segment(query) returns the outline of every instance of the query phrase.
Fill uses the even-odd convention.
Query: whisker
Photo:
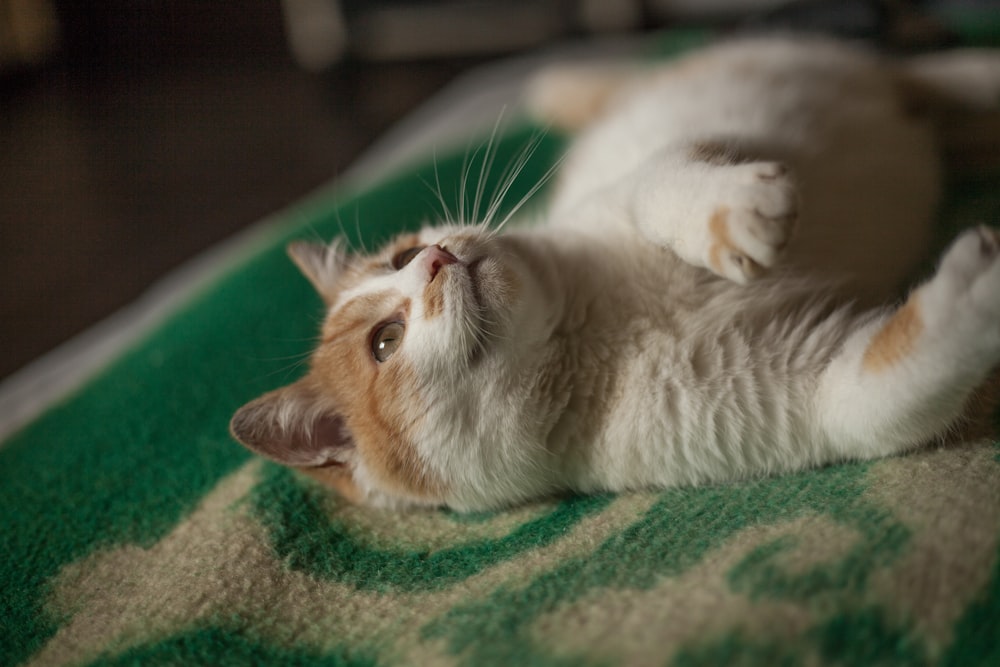
[[[318,231],[312,223],[313,222],[308,222],[304,230],[313,242],[322,242],[321,236]]]
[[[494,195],[494,199],[487,216],[488,221],[492,223],[493,219],[497,216],[502,205],[518,177],[533,157],[546,133],[546,130],[542,130],[533,136],[520,152],[516,159],[506,169],[497,193]],[[507,215],[501,224],[492,231],[491,236],[495,236],[499,231],[538,190],[545,185],[561,164],[561,157],[529,191]]]
[[[495,234],[499,232],[541,188],[545,186],[552,177],[561,166],[566,156],[564,155],[558,158],[546,171],[542,176],[516,204],[512,208],[494,229]]]
[[[360,207],[355,203],[354,212],[354,219],[356,236],[355,237],[362,253],[366,255],[370,254],[370,250],[365,243],[364,236],[361,231],[360,214]],[[339,218],[339,211],[338,216]]]
[[[434,184],[433,188],[429,183],[424,182],[434,195],[441,207],[442,212],[442,216],[446,224],[454,224],[455,221],[452,213],[446,202],[441,184],[437,156],[437,151],[435,147],[432,154],[434,178]]]
[[[466,192],[468,187],[469,177],[473,164],[482,146],[477,146],[470,155],[469,148],[467,148],[464,154],[458,191],[457,193],[459,218],[458,219],[458,224],[465,224],[469,217],[466,208]]]
[[[436,205],[440,207],[440,215],[435,215],[432,219],[432,225],[441,220],[445,224],[452,224],[451,215],[440,189],[440,184],[435,185],[422,178],[421,181],[435,197]]]
[[[497,135],[503,122],[507,106],[503,106],[500,111],[497,119],[492,129],[486,145],[486,151],[482,162],[480,166],[479,179],[476,190],[474,201],[473,220],[478,219],[487,180],[487,178],[492,170],[496,157],[498,149]]]
[[[498,212],[511,188],[529,160],[539,142],[538,138],[532,138],[514,159],[507,164],[498,181],[497,185],[491,194],[491,202],[484,218],[486,224],[491,224]]]
[[[259,360],[263,362],[290,361],[293,363],[286,364],[278,368],[263,375],[263,377],[270,378],[280,374],[283,375],[286,381],[290,375],[309,362],[312,352],[313,351],[309,350],[302,353],[280,357],[266,358]]]
[[[337,238],[342,239],[346,243],[348,248],[352,248],[356,245],[360,247],[361,251],[366,254],[369,252],[365,246],[360,224],[359,211],[357,204],[355,204],[354,211],[354,226],[355,232],[354,237],[358,241],[347,243],[350,238],[347,232],[347,227],[344,221],[340,207],[334,208],[335,219],[339,230],[333,239],[323,239],[318,233],[314,233],[315,241],[322,245],[326,246],[336,242]]]

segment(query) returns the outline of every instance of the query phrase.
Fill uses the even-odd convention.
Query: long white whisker
[[[312,242],[321,244],[325,242],[320,234],[313,224],[309,223],[306,227],[304,231],[311,237]],[[337,213],[338,223],[339,221],[339,209]]]
[[[514,206],[495,228],[494,233],[498,233],[538,191],[547,183],[562,164],[563,158],[561,157],[547,170],[539,180]]]
[[[533,137],[512,162],[508,163],[492,195],[492,200],[484,218],[488,226],[492,223],[514,183],[527,164],[540,142],[540,137]]]
[[[452,222],[451,213],[442,195],[439,182],[437,185],[431,183],[424,179],[421,179],[421,181],[433,195],[436,203],[440,208],[440,218],[447,224]]]
[[[503,187],[499,195],[495,198],[493,210],[490,217],[492,222],[498,213],[502,203],[506,200],[510,190],[513,186],[518,178],[530,161],[539,147],[544,136],[544,132],[540,132],[535,134],[522,149],[512,164],[508,166],[508,171],[509,175],[503,180]]]
[[[469,150],[466,149],[463,160],[459,185],[457,196],[458,200],[459,224],[465,224],[469,217],[469,213],[466,208],[466,193],[468,186],[469,178],[473,163],[477,156],[481,147],[476,147],[470,155]]]
[[[434,196],[441,208],[442,218],[446,224],[453,224],[455,221],[452,213],[446,202],[441,184],[437,158],[437,150],[435,148],[432,154],[432,159],[434,178],[434,184],[432,185],[425,180],[421,179]]]
[[[370,251],[366,244],[361,229],[359,206],[355,205],[354,212],[354,218],[356,237],[362,253],[366,255],[370,254]]]
[[[498,148],[497,135],[503,122],[506,107],[504,106],[500,112],[489,137],[484,157],[480,167],[479,180],[476,190],[474,202],[473,219],[475,219],[479,216],[481,203],[485,190],[487,178],[491,172],[496,156]]]
[[[545,134],[544,129],[531,139],[515,161],[508,177],[504,179],[503,186],[493,203],[486,219],[491,223],[498,213],[503,201],[507,196],[516,179],[526,166],[537,150]],[[491,236],[495,236],[542,187],[547,183],[562,164],[565,157],[564,155],[558,158],[520,200],[516,203],[499,224],[491,230]]]

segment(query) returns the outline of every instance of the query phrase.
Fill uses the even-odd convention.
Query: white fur
[[[892,71],[872,56],[829,43],[768,41],[733,44],[699,56],[689,77],[656,71],[637,77],[605,119],[579,138],[565,163],[547,226],[519,233],[545,256],[551,275],[523,297],[548,314],[547,338],[528,343],[515,326],[468,375],[427,389],[429,409],[419,449],[425,462],[452,483],[448,504],[461,508],[494,507],[560,489],[586,491],[617,490],[723,481],[899,452],[932,439],[955,421],[970,391],[1000,357],[996,344],[981,345],[967,370],[951,372],[952,355],[982,333],[978,319],[944,349],[914,355],[900,368],[874,378],[859,368],[861,352],[888,315],[831,307],[834,292],[821,286],[824,278],[850,281],[852,295],[867,300],[888,300],[925,250],[938,193],[938,160],[929,123],[904,114]],[[759,209],[780,217],[798,206],[801,200],[800,231],[778,274],[744,286],[710,277],[704,270],[707,220],[720,204],[742,213],[745,225]],[[720,167],[689,160],[690,142],[731,138],[768,149],[792,170],[784,177],[759,181],[755,173],[774,171],[774,161]],[[983,282],[993,284],[992,303],[1000,303],[1000,270],[994,269]],[[766,265],[782,265],[778,251],[769,247]],[[967,317],[960,307],[946,319]],[[987,325],[1000,333],[1000,316]],[[725,274],[741,283],[750,277]]]
[[[602,69],[593,84],[616,89],[580,90],[579,101],[554,71],[540,79],[561,91],[558,100],[543,94],[539,106],[560,117],[553,104],[605,105],[605,116],[579,136],[567,157],[544,223],[498,235],[479,227],[430,227],[421,232],[421,244],[440,244],[462,261],[443,268],[445,313],[425,318],[420,301],[428,277],[410,267],[363,282],[338,300],[384,289],[400,290],[416,304],[401,347],[387,363],[408,363],[419,380],[409,412],[416,416],[415,457],[443,483],[442,503],[462,510],[498,507],[563,490],[593,492],[720,482],[902,452],[938,437],[958,418],[969,395],[1000,358],[1000,243],[990,229],[967,231],[948,253],[937,275],[911,296],[920,324],[899,344],[900,358],[876,368],[865,362],[866,351],[894,314],[893,309],[861,310],[856,304],[888,304],[927,248],[941,178],[931,124],[908,113],[900,82],[924,71],[919,87],[932,87],[940,71],[961,72],[959,60],[928,60],[899,69],[863,52],[828,42],[758,39],[721,46],[668,66],[615,78]],[[423,500],[390,494],[359,460],[354,480],[374,503],[390,505]],[[977,54],[972,81],[1000,81],[1000,60]],[[697,155],[703,145],[735,146],[745,157],[732,163]],[[949,87],[983,100],[949,78]],[[566,81],[587,81],[576,71]],[[720,232],[729,244],[719,253]]]

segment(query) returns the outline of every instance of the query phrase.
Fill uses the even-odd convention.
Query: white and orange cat
[[[716,483],[900,453],[940,438],[961,418],[968,399],[1000,359],[1000,233],[986,226],[964,232],[947,250],[936,272],[898,307],[867,308],[889,301],[927,249],[939,188],[938,148],[924,107],[983,108],[1000,101],[1000,58],[989,52],[956,52],[897,63],[834,42],[759,38],[721,45],[654,69],[566,67],[541,74],[530,89],[531,104],[553,122],[582,127],[558,176],[543,222],[498,233],[483,225],[431,225],[369,256],[348,256],[339,245],[293,244],[288,251],[328,306],[320,343],[304,378],[246,404],[231,420],[232,434],[254,452],[313,475],[353,501],[381,506],[447,506],[464,511],[496,508],[561,492],[599,492]]]

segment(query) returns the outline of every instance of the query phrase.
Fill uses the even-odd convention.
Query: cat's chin
[[[495,336],[505,335],[520,283],[513,268],[507,265],[504,249],[496,239],[464,231],[435,240],[439,245],[457,258],[458,262],[445,267],[449,282],[448,299],[453,302],[449,308],[457,318],[463,320],[463,328],[475,331],[480,346]]]
[[[480,274],[480,269],[486,257],[480,257],[469,262],[466,267],[469,276],[472,298],[475,305],[481,309],[484,308],[482,291],[481,286],[483,278]]]
[[[516,284],[511,269],[495,256],[490,254],[484,254],[465,264],[469,282],[469,307],[475,311],[472,318],[487,337],[505,334],[506,323],[509,322],[516,292]]]

